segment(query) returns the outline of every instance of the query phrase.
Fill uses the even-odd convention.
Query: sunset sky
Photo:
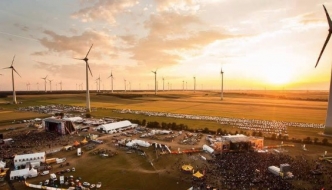
[[[332,17],[332,1],[308,0],[280,0],[276,1],[256,0],[99,0],[6,0],[0,2],[0,44],[1,68],[10,66],[13,56],[16,55],[14,66],[21,76],[15,75],[15,85],[17,90],[26,90],[26,83],[30,83],[30,90],[37,90],[37,82],[41,91],[44,87],[44,82],[41,78],[47,76],[53,80],[51,89],[56,90],[55,83],[63,82],[63,89],[76,89],[76,84],[85,84],[85,62],[72,58],[83,58],[93,43],[93,47],[88,57],[93,76],[90,76],[90,89],[96,90],[95,80],[101,75],[101,89],[109,90],[111,81],[108,77],[112,71],[114,78],[114,90],[124,89],[124,79],[131,83],[131,89],[154,89],[154,75],[151,71],[157,69],[157,80],[162,90],[162,78],[165,77],[165,89],[168,83],[172,84],[172,89],[182,89],[182,81],[186,81],[189,89],[193,89],[193,77],[196,77],[197,89],[220,89],[220,69],[224,70],[224,86],[225,90],[244,89],[257,90],[274,89],[328,90],[332,61],[332,39],[327,47],[318,66],[314,68],[317,59],[328,33],[328,25],[322,4],[324,4]],[[0,90],[11,90],[11,70],[0,69]]]

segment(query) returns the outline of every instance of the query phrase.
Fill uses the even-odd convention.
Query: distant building
[[[264,139],[263,137],[259,137],[247,136],[240,134],[236,135],[230,135],[224,136],[214,139],[210,138],[208,139],[216,152],[233,152],[250,151],[259,150],[263,149],[264,143]]]
[[[70,134],[74,133],[75,131],[76,130],[72,121],[71,118],[64,118],[64,119],[53,117],[49,117],[51,118],[47,118],[42,121],[42,125],[45,129],[45,131],[53,132],[61,135]]]

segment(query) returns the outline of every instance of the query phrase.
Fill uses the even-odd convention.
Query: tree
[[[323,144],[326,145],[329,143],[327,138],[324,138],[322,141]]]
[[[317,144],[319,139],[317,137],[315,138],[314,139],[314,143]]]
[[[146,120],[144,118],[142,121],[142,126],[146,126]]]

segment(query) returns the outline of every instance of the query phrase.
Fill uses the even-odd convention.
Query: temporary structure
[[[125,120],[123,121],[111,123],[106,124],[98,126],[97,129],[98,130],[105,131],[103,132],[110,133],[114,133],[120,131],[118,130],[123,130],[128,129],[135,128],[139,125],[135,124],[133,124],[129,121],[127,120]]]
[[[198,171],[192,175],[194,176],[192,177],[200,178],[204,177],[204,175]]]
[[[62,135],[69,134],[73,134],[71,133],[75,132],[75,128],[70,118],[63,119],[59,119],[54,117],[49,117],[51,118],[47,118],[42,121],[42,125],[45,129],[47,131],[51,132],[55,132]]]
[[[184,165],[180,168],[184,171],[187,172],[192,172],[193,168],[191,165]]]
[[[87,141],[85,137],[81,142],[81,144],[85,144],[89,142]]]
[[[14,166],[17,166],[24,165],[28,162],[45,162],[46,157],[45,152],[41,152],[37,153],[27,154],[20,155],[16,155],[14,158]]]
[[[79,146],[81,144],[77,141],[76,140],[73,144],[73,146]]]

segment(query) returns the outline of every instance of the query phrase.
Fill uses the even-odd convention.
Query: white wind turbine
[[[81,60],[85,61],[86,65],[86,110],[87,112],[91,112],[90,101],[89,87],[88,76],[88,70],[89,70],[92,77],[92,73],[88,63],[88,55],[93,45],[94,44],[92,44],[89,50],[86,55],[83,59],[78,59],[76,58],[74,59]]]
[[[124,79],[125,89],[125,93],[126,91],[126,79]]]
[[[63,81],[59,82],[61,92],[62,90],[62,82]]]
[[[157,82],[156,78],[157,74],[157,70],[153,71],[150,72],[154,73],[155,77],[155,96],[157,93]]]
[[[163,92],[164,90],[164,77],[162,78],[163,82]]]
[[[9,67],[3,68],[6,69],[11,69],[12,71],[12,80],[13,94],[13,104],[17,104],[16,97],[15,85],[13,84],[15,84],[14,81],[14,72],[15,72],[21,77],[17,71],[15,69],[13,65],[15,57],[15,55],[14,55],[11,66]]]
[[[184,79],[182,82],[182,91],[184,91]]]
[[[39,91],[39,83],[38,82],[36,83],[37,87],[37,91]]]
[[[224,73],[222,69],[221,70],[221,100],[223,100],[223,73]]]
[[[111,93],[113,93],[113,75],[111,70],[111,75],[107,78],[111,78]]]
[[[99,77],[95,80],[98,81],[98,91],[96,92],[100,92],[101,91],[100,86],[101,81],[100,76],[99,74]]]
[[[194,92],[195,94],[196,86],[196,77],[195,76],[193,77],[194,81]]]
[[[46,83],[47,77],[47,76],[43,78],[40,79],[43,79],[45,82],[45,92],[47,92],[47,87],[46,89],[47,81]]]
[[[52,92],[52,81],[54,80],[49,80],[50,88],[50,92]]]
[[[330,83],[329,96],[328,103],[327,114],[325,124],[325,128],[324,133],[328,135],[332,135],[332,92],[331,94],[332,86],[332,82],[331,84],[332,78],[332,72],[331,75]],[[326,39],[324,44],[317,61],[315,66],[316,68],[322,55],[324,51],[327,44],[328,43],[332,33],[332,22],[330,17],[324,5],[323,5],[327,19],[329,27],[328,34],[328,35]]]

